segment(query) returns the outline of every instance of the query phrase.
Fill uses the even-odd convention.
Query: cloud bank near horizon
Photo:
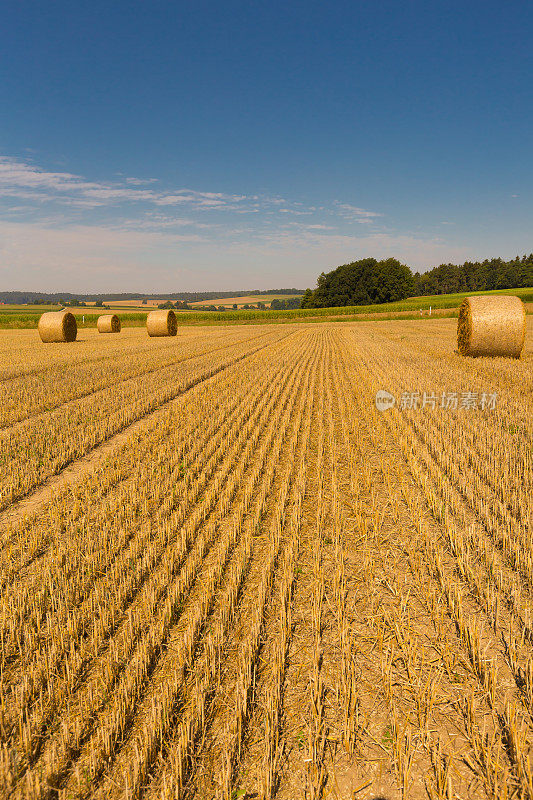
[[[329,204],[307,204],[297,199],[160,186],[159,180],[119,176],[111,181],[93,181],[68,172],[48,171],[24,160],[0,156],[0,290],[21,289],[43,291],[177,291],[182,290],[264,288],[275,286],[314,286],[318,273],[363,256],[397,257],[417,270],[445,261],[462,261],[476,254],[459,246],[451,247],[441,236],[426,236],[395,230],[381,211],[369,210],[353,203],[336,200]]]

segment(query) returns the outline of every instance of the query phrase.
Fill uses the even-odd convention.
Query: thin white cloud
[[[48,215],[51,207],[72,209],[73,221],[80,222],[83,212],[101,213],[106,208],[111,215],[128,206],[132,220],[140,220],[154,208],[174,209],[179,213],[205,213],[210,212],[245,215],[263,215],[263,221],[270,214],[278,215],[311,216],[324,213],[337,217],[340,223],[347,221],[365,224],[375,220],[381,214],[351,204],[337,202],[330,207],[307,205],[300,200],[292,201],[281,196],[253,195],[198,190],[181,187],[163,191],[153,185],[158,182],[156,178],[140,179],[130,176],[118,176],[112,181],[93,181],[69,172],[49,171],[29,162],[0,155],[0,203],[15,202],[17,206],[26,202],[35,215],[39,209]]]
[[[337,229],[333,226],[322,224],[314,224],[295,222],[288,222],[282,226],[283,229],[294,230],[315,230],[332,231]]]
[[[382,214],[364,209],[350,204],[337,202],[336,205],[339,211],[340,215],[347,219],[352,219],[358,222],[364,221],[370,221],[377,217],[383,216]]]
[[[48,171],[28,161],[0,156],[0,280],[4,289],[27,288],[87,291],[102,289],[119,291],[137,287],[143,291],[175,289],[178,276],[189,275],[187,287],[181,280],[177,288],[204,288],[215,285],[241,289],[252,263],[255,273],[265,275],[264,284],[308,285],[317,265],[322,269],[358,257],[361,248],[378,246],[368,224],[375,223],[382,214],[351,204],[310,205],[297,198],[193,189],[179,186],[162,187],[157,179],[140,179],[115,173],[111,181],[95,181],[67,171]],[[382,243],[398,241],[392,237],[383,239]],[[364,230],[353,222],[368,226]],[[129,276],[125,287],[124,276]]]
[[[153,182],[128,178],[121,182],[112,183],[88,181],[77,175],[66,172],[52,172],[12,158],[0,157],[0,197],[13,197],[30,200],[56,202],[63,204],[89,208],[124,203],[139,203],[161,205],[185,204],[198,208],[219,208],[246,200],[246,196],[213,192],[205,192],[186,189],[179,189],[169,193],[141,187],[145,184]]]
[[[134,178],[130,177],[125,178],[126,183],[134,185],[147,185],[159,182],[156,178],[142,179]]]

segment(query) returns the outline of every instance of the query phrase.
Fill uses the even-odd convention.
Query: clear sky
[[[348,2],[215,0],[3,0],[0,10],[0,289],[87,291],[164,291],[314,286],[318,272],[364,256],[397,257],[421,271],[443,262],[498,256],[507,258],[533,250],[533,47],[533,3],[513,0],[352,0]]]

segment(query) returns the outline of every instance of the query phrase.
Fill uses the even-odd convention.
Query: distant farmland
[[[523,288],[485,292],[415,297],[396,302],[377,305],[349,306],[315,309],[274,310],[242,309],[211,312],[201,310],[202,306],[191,312],[178,312],[178,325],[206,325],[253,324],[307,321],[311,322],[340,321],[378,319],[384,320],[398,318],[409,319],[428,318],[431,310],[431,317],[455,317],[459,306],[465,296],[475,294],[515,294],[524,301],[527,313],[533,313],[533,288]],[[5,306],[0,306],[0,328],[32,328],[37,326],[39,316],[43,311],[56,309],[60,306]],[[110,310],[120,315],[123,326],[145,326],[147,312],[158,305],[154,300],[151,305],[143,306],[134,305],[137,301],[125,301],[119,304],[109,303]],[[76,314],[80,327],[95,327],[98,315],[107,311],[93,306],[69,309]],[[217,305],[216,301],[205,301],[204,305]]]
[[[235,304],[240,308],[246,304],[256,304],[261,301],[268,307],[273,299],[277,299],[284,300],[292,298],[301,298],[302,295],[290,294],[268,295],[237,296],[230,298],[223,298],[210,300],[206,300],[188,304],[192,307],[199,308],[211,305],[219,306],[220,304],[230,309]]]

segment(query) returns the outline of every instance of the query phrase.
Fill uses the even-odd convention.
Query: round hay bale
[[[465,298],[460,306],[457,330],[457,342],[459,354],[466,356],[502,356],[519,358],[524,345],[526,328],[526,313],[522,302],[517,296],[492,295],[490,296],[473,296]]]
[[[177,333],[177,321],[176,314],[171,310],[160,310],[150,311],[147,316],[147,327],[148,335],[152,337],[165,336],[175,336]]]
[[[76,340],[77,334],[77,325],[75,317],[72,313],[65,311],[59,311],[55,312],[47,312],[42,314],[39,320],[38,329],[42,342],[72,342]]]
[[[119,333],[121,330],[121,322],[119,317],[115,314],[110,314],[108,315],[102,315],[98,317],[97,324],[97,328],[100,333]]]

